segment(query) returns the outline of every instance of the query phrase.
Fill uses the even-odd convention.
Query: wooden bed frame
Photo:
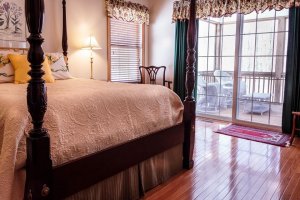
[[[193,166],[193,155],[195,135],[195,101],[193,97],[193,92],[195,84],[195,67],[196,53],[195,48],[197,39],[196,34],[196,23],[195,0],[191,0],[190,15],[187,40],[188,44],[186,76],[186,89],[187,95],[184,102],[184,119],[183,123],[167,129],[121,144],[67,163],[59,166],[53,167],[50,153],[50,138],[48,132],[43,126],[43,121],[45,113],[47,109],[47,92],[44,80],[41,78],[44,73],[41,69],[44,58],[44,53],[41,46],[44,40],[41,35],[42,31],[45,5],[43,0],[25,0],[25,5],[26,21],[30,35],[27,39],[30,45],[28,53],[28,60],[31,64],[31,69],[29,73],[31,77],[27,91],[27,99],[28,109],[32,119],[33,128],[29,133],[27,141],[26,181],[24,199],[61,199],[69,196],[118,173],[151,157],[167,150],[179,144],[183,144],[183,167],[190,170]],[[63,8],[63,29],[62,44],[64,56],[67,56],[68,45],[67,40],[66,0],[62,0]]]

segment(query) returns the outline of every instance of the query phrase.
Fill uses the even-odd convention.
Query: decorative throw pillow
[[[73,78],[68,70],[67,65],[65,61],[64,57],[62,53],[47,53],[46,55],[48,58],[50,64],[53,77],[57,80],[62,80],[69,79]]]
[[[10,62],[6,53],[7,52],[0,52],[0,83],[14,82],[14,71],[13,67]]]
[[[16,84],[22,84],[26,83],[30,80],[30,76],[27,74],[30,69],[29,63],[27,59],[27,55],[23,55],[9,54],[8,57],[11,62],[13,67],[15,71],[15,79],[14,79]],[[46,82],[47,83],[52,83],[55,81],[51,73],[51,71],[48,60],[46,58],[43,64],[43,68],[42,69],[44,70],[45,74],[43,77],[43,78]]]

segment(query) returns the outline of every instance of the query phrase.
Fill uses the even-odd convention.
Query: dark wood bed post
[[[193,96],[193,92],[195,87],[195,73],[196,53],[196,49],[195,51],[197,41],[196,18],[196,0],[191,0],[190,7],[190,17],[188,25],[187,42],[187,57],[186,80],[186,89],[187,95],[184,101],[184,120],[185,132],[183,150],[183,165],[185,169],[190,169],[194,166],[193,156],[195,137],[195,124],[196,108],[196,104],[195,100]]]
[[[67,27],[66,10],[66,0],[62,0],[63,14],[63,26],[62,39],[62,43],[63,55],[65,56],[67,63],[67,69],[68,67],[68,44],[67,31]]]
[[[50,156],[50,139],[46,129],[43,126],[43,121],[45,113],[47,109],[47,92],[44,80],[42,78],[45,72],[41,69],[44,58],[44,53],[41,46],[44,40],[41,35],[44,16],[44,0],[25,0],[25,12],[28,29],[30,35],[27,39],[30,45],[28,53],[28,59],[31,69],[28,74],[31,76],[27,90],[27,103],[29,112],[32,118],[33,129],[29,132],[29,136],[27,138],[27,150],[26,173],[26,181],[24,199],[50,199],[51,185],[52,162]]]

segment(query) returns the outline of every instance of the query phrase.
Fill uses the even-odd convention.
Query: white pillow
[[[12,52],[6,51],[2,51],[4,52],[0,52],[0,83],[3,83],[14,82],[14,70],[12,65],[9,60],[7,56],[7,55]]]
[[[62,53],[49,53],[45,55],[48,57],[51,67],[52,74],[55,79],[58,80],[62,80],[69,79],[73,78],[68,70],[67,66],[65,62],[64,57]]]

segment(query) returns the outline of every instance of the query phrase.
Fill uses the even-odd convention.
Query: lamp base
[[[93,57],[91,57],[91,63],[90,61],[91,65],[91,74],[90,79],[94,80],[92,79],[94,79],[93,74]]]

